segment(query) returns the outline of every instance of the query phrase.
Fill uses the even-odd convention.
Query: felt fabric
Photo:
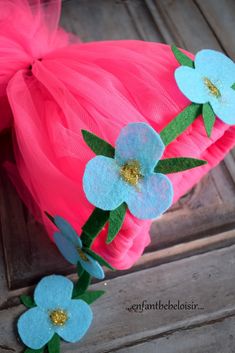
[[[71,300],[70,306],[68,307],[68,311],[70,314],[69,319],[64,327],[59,327],[57,330],[57,334],[66,341],[74,343],[77,342],[84,336],[88,329],[91,323],[93,315],[91,310],[88,304],[84,301],[79,299],[79,300],[75,299],[77,300]]]
[[[159,133],[191,103],[179,89],[175,81],[174,72],[179,65],[170,47],[160,43],[152,43],[141,41],[115,41],[80,43],[77,38],[72,37],[73,43],[69,42],[69,35],[57,27],[60,15],[60,0],[48,1],[46,7],[40,8],[39,3],[31,9],[27,0],[0,1],[1,34],[0,39],[0,81],[1,85],[0,100],[1,115],[0,130],[7,126],[13,126],[16,166],[8,163],[5,166],[19,194],[36,218],[45,225],[51,239],[56,229],[44,214],[45,209],[52,215],[58,214],[67,219],[77,232],[81,235],[81,228],[94,209],[85,197],[82,186],[82,178],[86,164],[94,155],[83,140],[81,129],[88,130],[114,145],[122,127],[131,122],[141,121],[149,123]],[[202,117],[198,117],[192,125],[166,148],[163,158],[186,156],[208,160],[208,165],[188,171],[168,175],[174,186],[174,202],[187,192],[212,168],[218,164],[235,144],[235,127],[226,125],[217,118],[210,139],[206,135]],[[106,244],[108,225],[104,226],[100,234],[92,244],[92,249],[117,269],[129,269],[139,258],[150,241],[149,230],[151,222],[139,220],[127,212],[122,229],[111,244]],[[193,55],[184,51],[192,60]]]
[[[194,61],[192,60],[179,49],[174,45],[171,46],[172,51],[174,54],[177,61],[182,65],[187,66],[193,68],[194,68]]]
[[[60,353],[60,339],[58,335],[56,334],[54,334],[54,335],[50,341],[48,343],[48,353]]]
[[[108,143],[94,134],[90,133],[89,131],[83,130],[82,129],[82,133],[84,140],[91,149],[96,155],[102,155],[113,158],[116,150]]]
[[[131,187],[120,178],[120,168],[114,159],[102,156],[98,156],[90,160],[87,164],[83,179],[83,185],[84,191],[89,202],[96,207],[100,208],[107,211],[116,209],[118,207],[125,201],[126,195]]]
[[[91,281],[91,277],[89,273],[85,271],[83,273],[74,287],[73,294],[73,298],[77,298],[78,297],[86,291]]]
[[[65,303],[68,303],[72,296],[73,284],[70,280],[65,277],[61,276],[51,275],[52,276],[47,276],[41,279],[41,280],[36,287],[34,293],[34,300],[37,306],[37,307],[49,310],[55,306],[55,299],[57,307],[64,307]]]
[[[110,212],[109,222],[109,226],[107,239],[107,243],[111,243],[120,230],[123,224],[127,209],[126,204],[124,203],[122,203],[118,208]]]
[[[176,70],[175,74],[175,78],[178,85],[180,89],[187,97],[187,98],[193,102],[201,104],[208,102],[209,98],[209,93],[206,87],[202,77],[201,73],[194,69],[188,68],[190,67],[181,66]]]
[[[27,307],[27,308],[31,308],[36,306],[36,305],[32,297],[27,295],[21,295],[20,297],[21,303]]]
[[[159,135],[150,126],[145,123],[132,123],[123,128],[116,142],[115,155],[114,159],[103,156],[98,156],[89,161],[86,167],[83,179],[83,183],[84,191],[88,200],[94,205],[104,210],[116,210],[124,201],[128,206],[129,211],[136,217],[140,219],[150,219],[157,218],[170,207],[173,196],[173,189],[170,181],[165,175],[159,174],[152,174],[156,164],[161,157],[164,151],[164,145]],[[133,161],[137,161],[139,165],[140,178],[137,185],[132,185],[120,176],[121,167]]]
[[[156,166],[154,170],[156,173],[160,173],[167,174],[179,172],[191,169],[197,167],[207,164],[207,162],[205,161],[192,158],[180,157],[176,158],[172,158],[160,160]]]
[[[43,348],[35,350],[33,349],[28,348],[23,352],[26,353],[43,353],[44,351],[44,346]]]
[[[221,82],[228,87],[230,87],[234,84],[235,76],[235,65],[233,61],[228,57],[224,54],[220,52],[213,50],[205,49],[200,51],[196,54],[194,62],[195,62],[195,69],[203,74],[208,75],[208,78],[214,79],[211,81],[217,83]]]
[[[215,114],[224,122],[231,125],[235,124],[235,92],[232,88],[235,78],[235,65],[232,60],[221,53],[213,50],[202,50],[196,54],[195,61],[195,69],[184,66],[177,68],[175,72],[175,79],[180,89],[186,97],[193,102],[203,104],[209,102]]]
[[[130,212],[138,218],[143,219],[152,219],[160,217],[170,206],[172,204],[173,194],[173,188],[171,183],[169,179],[165,175],[158,173],[154,174],[150,174],[147,179],[145,178],[140,181],[140,188],[141,192],[133,188],[126,199]]]
[[[108,268],[112,270],[114,270],[114,269],[110,264],[97,254],[90,249],[88,248],[83,247],[84,252],[90,255],[93,259],[97,260],[100,264],[100,265],[105,266]]]
[[[205,126],[206,132],[207,132],[207,136],[210,137],[211,135],[212,130],[216,119],[215,114],[210,104],[211,103],[206,103],[202,105],[204,106],[203,107],[202,114]]]
[[[64,257],[67,261],[74,265],[80,264],[82,268],[86,271],[92,276],[98,279],[104,279],[104,272],[102,268],[98,262],[89,255],[84,253],[82,249],[83,245],[81,240],[71,225],[64,219],[62,217],[56,216],[54,220],[57,226],[60,230],[60,232],[54,232],[54,240],[60,252]]]
[[[84,270],[80,263],[78,261],[77,266],[77,271],[78,277],[81,277],[84,272]]]
[[[115,147],[115,160],[120,167],[129,161],[138,161],[140,165],[141,170],[141,174],[144,176],[152,172],[156,164],[156,161],[160,160],[164,151],[165,147],[159,135],[151,126],[144,123],[130,123],[123,128],[120,133],[116,142]]]
[[[70,263],[76,266],[79,260],[79,259],[77,247],[74,243],[66,238],[62,233],[57,232],[55,233],[54,234],[54,240],[57,247],[60,252],[66,260]]]
[[[52,337],[54,333],[51,327],[50,321],[48,319],[48,313],[37,307],[30,309],[21,316],[18,322],[18,331],[21,339],[25,345],[33,349],[39,349],[43,347]]]
[[[78,260],[86,272],[87,272],[92,276],[96,278],[101,280],[104,279],[105,275],[103,270],[99,263],[90,256],[91,255],[86,254],[85,255],[87,259],[85,260],[84,260],[79,256],[79,260]]]
[[[89,306],[82,300],[72,300],[73,283],[68,279],[62,276],[52,275],[43,278],[38,284],[35,290],[34,299],[38,306],[30,309],[22,315],[18,321],[18,332],[24,344],[30,348],[35,349],[40,349],[51,340],[55,333],[68,342],[76,342],[80,340],[89,328],[92,320],[92,312]],[[59,309],[65,311],[68,316],[67,320],[62,326],[54,325],[49,316],[51,311]]]
[[[105,292],[106,291],[99,290],[97,291],[87,291],[81,295],[77,297],[79,298],[77,299],[80,299],[84,301],[88,304],[91,304],[101,297]]]
[[[179,114],[162,130],[160,134],[161,138],[165,145],[166,146],[168,145],[183,133],[194,121],[201,113],[202,109],[200,104],[197,104],[193,103],[188,106]]]
[[[55,224],[60,231],[63,235],[63,236],[69,240],[76,246],[80,248],[82,247],[82,242],[73,227],[63,218],[59,216],[55,216],[54,219]]]
[[[90,246],[92,242],[92,241],[103,228],[108,220],[109,216],[109,212],[101,210],[102,209],[96,208],[95,208],[86,222],[83,226],[82,229],[85,234],[84,233],[84,237],[82,233],[81,238],[85,246]],[[88,238],[87,240],[87,235],[91,236],[90,237],[90,242]]]

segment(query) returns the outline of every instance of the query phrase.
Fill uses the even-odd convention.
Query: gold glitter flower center
[[[53,325],[58,326],[64,326],[68,319],[68,315],[67,314],[64,310],[58,309],[50,312],[50,319],[53,324]]]
[[[204,82],[207,87],[212,95],[213,95],[217,98],[221,96],[221,94],[218,88],[206,77],[204,78]]]
[[[82,249],[78,247],[77,250],[79,255],[82,260],[88,262],[89,260],[82,250]]]
[[[123,180],[130,184],[131,185],[136,186],[141,178],[142,178],[142,176],[140,172],[140,165],[138,161],[134,160],[132,161],[130,161],[123,165],[120,170],[120,174]]]

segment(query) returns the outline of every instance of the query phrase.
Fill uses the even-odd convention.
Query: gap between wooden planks
[[[108,280],[113,278],[122,276],[145,269],[155,267],[164,264],[179,260],[196,255],[212,251],[217,249],[231,246],[235,244],[235,230],[231,230],[226,232],[184,243],[178,244],[168,248],[144,254],[139,260],[132,268],[128,270],[118,271],[113,272],[109,270],[105,270],[106,276]],[[23,293],[31,293],[35,286],[27,287],[10,291],[6,288],[0,288],[0,294],[1,298],[0,307],[0,311],[20,304],[18,296]],[[67,276],[73,280],[77,278],[75,274],[74,274]],[[6,295],[5,300],[3,300],[3,295]],[[96,279],[93,283],[97,283]]]
[[[235,245],[221,249],[215,250],[208,253],[193,256],[152,268],[132,273],[109,280],[94,284],[91,289],[106,289],[107,293],[92,306],[94,313],[94,322],[89,332],[78,345],[63,344],[63,352],[104,353],[109,353],[117,351],[125,352],[125,349],[138,345],[145,344],[146,352],[153,341],[166,339],[160,344],[167,346],[167,337],[187,331],[192,334],[192,330],[196,330],[194,336],[200,335],[200,328],[214,325],[213,330],[221,329],[219,323],[226,326],[225,320],[234,319],[235,315]],[[0,347],[8,347],[6,351],[0,349],[0,353],[21,352],[20,344],[16,339],[15,323],[20,314],[25,310],[21,304],[8,309],[0,311]],[[156,300],[177,302],[177,300],[198,303],[202,309],[195,311],[152,311],[145,311],[141,313],[130,312],[126,309],[137,303],[141,303],[144,299],[153,304]],[[220,339],[226,339],[228,333],[225,329]],[[174,353],[181,353],[180,346],[175,348]],[[202,349],[193,351],[199,353],[204,353],[206,349]],[[230,341],[235,346],[234,339],[230,337]]]

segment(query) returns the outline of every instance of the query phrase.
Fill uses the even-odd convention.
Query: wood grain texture
[[[107,271],[107,281],[93,284],[93,289],[105,289],[107,294],[93,305],[94,321],[91,329],[86,337],[77,345],[63,345],[63,352],[124,353],[159,353],[231,353],[235,352],[234,326],[235,322],[235,288],[234,284],[235,264],[235,221],[234,217],[235,203],[235,152],[231,152],[219,166],[212,171],[192,190],[179,201],[161,220],[154,223],[151,230],[152,242],[146,253],[130,271],[111,272]],[[78,0],[64,1],[61,23],[64,27],[78,34],[83,41],[117,39],[142,39],[176,44],[194,52],[203,48],[211,48],[223,50],[234,58],[234,0],[228,0]],[[0,206],[3,247],[0,247],[0,353],[23,352],[22,346],[16,338],[15,322],[24,309],[19,303],[18,295],[23,292],[32,294],[32,285],[47,273],[71,274],[70,279],[76,279],[72,269],[62,258],[48,239],[43,229],[28,213],[2,170],[0,176]],[[166,300],[192,300],[199,303],[205,309],[197,311],[150,311],[142,313],[129,312],[126,307],[145,299],[149,302],[157,299]],[[2,146],[6,146],[6,137],[0,141],[1,161],[5,158]],[[13,154],[9,150],[5,153]]]
[[[140,39],[152,41],[162,41],[163,39],[159,31],[157,31],[150,13],[142,0],[129,1],[101,0],[81,0],[77,1],[71,1],[63,3],[63,9],[61,23],[63,27],[78,35],[82,41],[108,40],[125,39]]]
[[[190,51],[194,52],[207,47],[213,49],[220,50],[221,47],[211,28],[209,27],[205,18],[195,3],[191,0],[145,0],[155,19],[156,24],[162,33],[164,40],[170,44],[175,44]]]
[[[106,289],[106,294],[93,305],[94,319],[92,326],[89,332],[79,344],[63,344],[63,352],[104,353],[111,353],[118,349],[125,349],[142,343],[161,339],[166,336],[175,337],[176,334],[196,329],[204,325],[208,326],[214,323],[223,322],[226,318],[235,317],[235,292],[234,288],[235,274],[235,245],[221,249],[205,254],[192,257],[160,266],[133,273],[94,285],[91,289]],[[9,348],[14,352],[21,352],[20,346],[16,339],[14,327],[12,323],[13,318],[17,318],[25,309],[20,305],[0,312],[0,344]],[[179,299],[181,303],[192,302],[198,304],[201,309],[191,310],[149,310],[141,312],[135,312],[127,310],[134,304],[141,304],[144,299],[150,304],[160,300],[166,304],[169,300],[175,304]],[[168,343],[166,339],[160,352],[164,353]],[[182,353],[181,346],[175,346],[175,353]],[[226,332],[221,332],[222,337],[226,338]],[[200,352],[206,353],[206,349]],[[194,335],[197,336],[197,330]]]
[[[147,342],[135,345],[131,347],[125,347],[124,349],[116,350],[117,353],[141,353],[145,352],[150,353],[190,353],[208,353],[212,352],[221,353],[234,353],[234,333],[235,317],[229,317],[226,319],[219,319],[217,322],[205,323],[198,327],[191,328],[187,328],[171,333],[165,334],[157,339],[149,340]]]
[[[216,37],[224,51],[234,60],[235,58],[235,39],[234,35],[235,23],[235,1],[231,0],[196,0],[196,4],[207,20],[209,25],[215,34]]]

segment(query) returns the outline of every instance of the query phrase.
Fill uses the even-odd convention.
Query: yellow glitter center
[[[82,260],[88,262],[89,260],[87,257],[81,249],[81,248],[78,247],[77,250],[79,255]]]
[[[221,94],[219,90],[209,79],[205,77],[204,80],[204,82],[207,87],[212,95],[213,95],[217,98],[221,96]]]
[[[53,324],[53,325],[58,326],[64,326],[68,319],[68,315],[67,314],[64,310],[58,309],[56,310],[52,310],[54,311],[50,312],[50,319]]]
[[[120,174],[123,180],[130,184],[131,185],[136,186],[141,178],[142,178],[142,176],[140,172],[140,165],[138,161],[134,160],[132,161],[130,161],[123,165],[120,170]]]

